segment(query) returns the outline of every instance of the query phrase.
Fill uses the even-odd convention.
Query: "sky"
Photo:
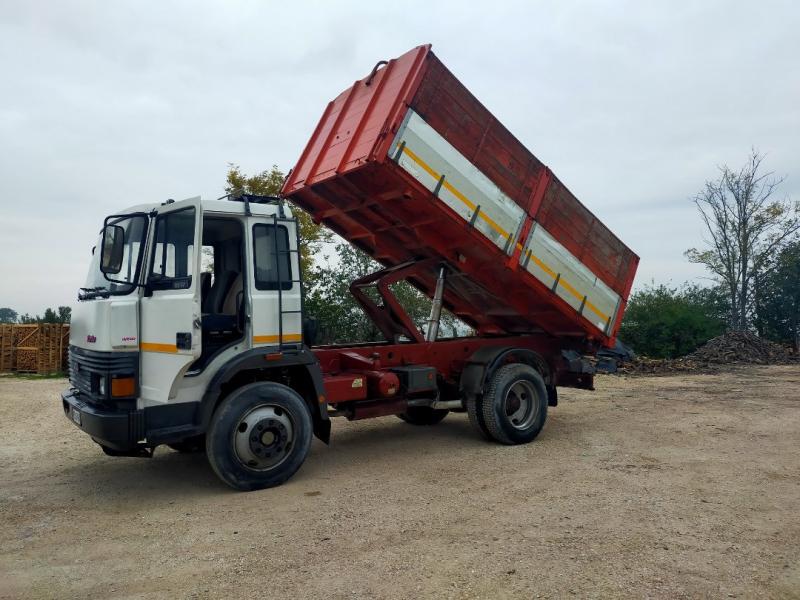
[[[331,2],[73,1],[1,0],[0,15],[0,305],[35,315],[49,306],[74,305],[103,216],[133,204],[198,196],[213,198],[222,195],[229,162],[252,174],[276,164],[285,171],[293,166],[329,100],[367,74],[378,60],[395,57],[426,42],[451,71],[614,232],[642,258],[635,284],[705,282],[703,268],[687,263],[683,251],[702,244],[703,229],[691,199],[723,164],[742,166],[753,147],[766,154],[765,167],[786,178],[780,193],[800,201],[800,3],[768,1],[572,2]]]

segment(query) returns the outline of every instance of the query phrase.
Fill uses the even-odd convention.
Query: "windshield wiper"
[[[91,299],[99,297],[103,297],[108,298],[110,295],[110,291],[106,288],[102,286],[98,286],[91,288],[79,288],[79,292],[78,297],[79,300]]]

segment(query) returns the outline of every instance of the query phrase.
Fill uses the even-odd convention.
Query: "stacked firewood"
[[[29,325],[15,325],[13,328],[13,335],[15,352],[14,363],[14,370],[18,372],[33,373],[38,372],[38,362],[40,338],[40,324],[31,324]]]
[[[48,374],[62,372],[66,370],[66,358],[68,343],[69,329],[68,325],[38,323],[36,324],[24,324],[4,325],[0,326],[0,372],[11,372]]]
[[[13,362],[13,326],[9,324],[2,324],[0,327],[0,373],[12,371]]]
[[[21,349],[17,348],[15,352],[15,371],[22,373],[38,373],[38,350],[25,348]]]

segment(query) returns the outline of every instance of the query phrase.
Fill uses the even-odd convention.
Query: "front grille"
[[[97,380],[102,376],[109,378],[114,375],[134,376],[138,381],[138,371],[139,357],[138,352],[102,352],[83,349],[70,345],[69,350],[69,377],[71,385],[79,391],[83,399],[103,402],[108,398],[99,396],[97,388]],[[107,381],[108,389],[111,381]],[[109,392],[107,388],[106,397]]]

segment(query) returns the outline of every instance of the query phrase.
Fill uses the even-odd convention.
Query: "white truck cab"
[[[300,368],[305,383],[314,432],[327,441],[330,426],[324,404],[318,402],[321,384],[313,355],[302,344],[302,304],[297,223],[282,199],[242,195],[236,201],[191,199],[135,206],[106,218],[93,253],[87,280],[73,314],[70,337],[70,387],[61,394],[65,414],[112,455],[150,455],[156,445],[165,443],[183,451],[202,446],[213,409],[227,386],[242,386],[241,374],[260,366],[282,367],[286,373]],[[262,462],[255,452],[244,452],[255,463]],[[293,422],[276,423],[291,431]],[[273,437],[279,441],[280,426]]]

